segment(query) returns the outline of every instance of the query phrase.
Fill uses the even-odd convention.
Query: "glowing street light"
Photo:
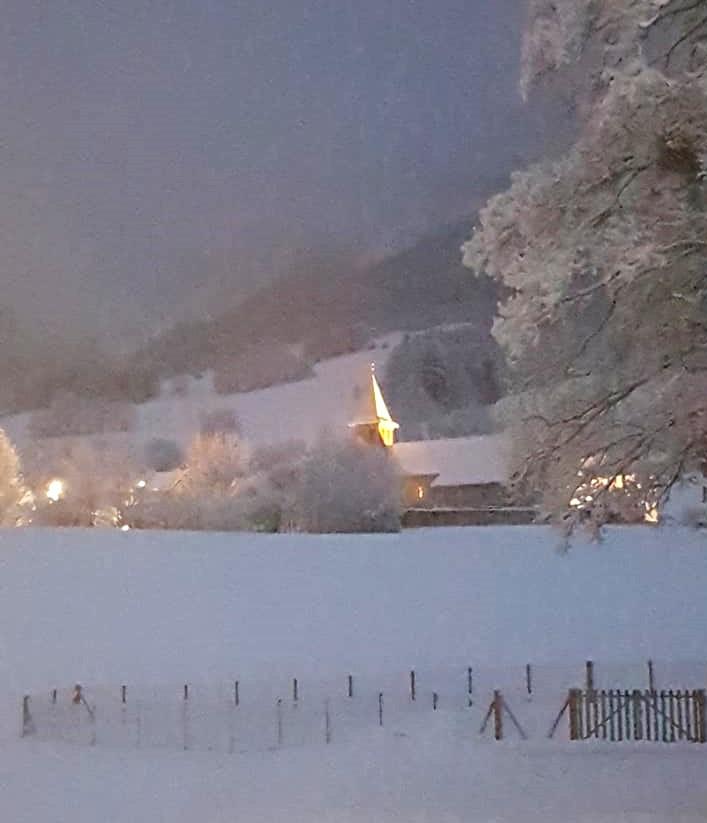
[[[61,479],[55,478],[48,483],[46,491],[46,497],[53,502],[57,502],[65,495],[65,484]]]

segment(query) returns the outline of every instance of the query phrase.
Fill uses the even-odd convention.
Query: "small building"
[[[367,444],[387,448],[402,470],[402,499],[406,512],[402,521],[406,526],[512,524],[534,522],[536,512],[531,508],[514,506],[508,491],[509,468],[509,443],[504,435],[494,435],[405,442],[395,442],[399,424],[393,420],[372,368],[369,388],[361,393],[355,421],[349,425],[357,437]]]
[[[393,448],[393,454],[398,461],[405,475],[404,500],[406,505],[427,508],[478,508],[508,506],[509,502],[506,486],[508,479],[508,445],[504,436],[500,435],[479,436],[398,443]]]

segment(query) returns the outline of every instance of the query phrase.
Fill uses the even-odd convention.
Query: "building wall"
[[[500,483],[491,483],[487,484],[469,484],[453,486],[432,486],[429,492],[428,505],[434,508],[443,508],[454,509],[504,507],[509,505],[508,495],[505,488]]]
[[[402,491],[402,502],[404,507],[410,507],[427,508],[432,505],[431,484],[438,475],[409,475],[404,477]]]
[[[402,519],[402,528],[420,528],[454,526],[528,525],[534,523],[536,515],[535,510],[526,508],[472,509],[453,510],[449,509],[435,509],[411,508],[404,513]]]

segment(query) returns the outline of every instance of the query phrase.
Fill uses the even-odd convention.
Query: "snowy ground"
[[[0,807],[3,819],[30,823],[108,821],[415,821],[566,820],[646,822],[707,819],[707,754],[696,744],[572,744],[544,739],[565,687],[581,681],[584,659],[595,659],[599,684],[645,687],[645,659],[654,658],[660,687],[702,687],[707,679],[707,557],[705,535],[679,530],[617,529],[600,545],[577,544],[566,556],[556,553],[557,537],[544,528],[422,530],[385,536],[265,536],[16,530],[0,533],[0,709]],[[69,685],[80,680],[103,716],[95,745],[47,740],[49,691],[58,687],[61,712],[65,712]],[[500,745],[477,733],[492,689],[501,687],[532,738],[525,743],[513,735]],[[21,694],[31,692],[44,738],[18,739]],[[109,694],[119,712],[119,686],[129,684],[126,727],[107,725]],[[188,751],[183,750],[178,708],[183,682],[191,686]],[[210,705],[207,694],[219,693],[221,721],[207,735],[198,708]],[[237,677],[250,722],[226,713],[229,690]],[[534,701],[527,702],[523,671],[527,661],[534,665]],[[277,746],[275,699],[283,696],[283,746]],[[331,698],[332,743],[324,743],[324,698]],[[466,666],[474,668],[474,707],[465,706]],[[344,694],[347,673],[355,674],[355,706],[349,708]],[[159,697],[168,722],[149,714],[149,694]],[[377,727],[377,691],[385,691],[385,724]],[[414,705],[408,695],[410,668],[417,670],[418,694]],[[135,738],[137,699],[143,699],[142,740]],[[291,705],[291,677],[299,677],[300,706]],[[440,692],[440,710],[431,711],[431,691]],[[238,720],[229,754],[229,716]]]

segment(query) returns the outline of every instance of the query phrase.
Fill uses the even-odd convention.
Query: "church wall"
[[[484,508],[509,506],[509,501],[506,489],[500,483],[490,483],[486,484],[470,484],[451,486],[432,486],[429,495],[429,505],[434,508],[462,509],[467,508]]]

